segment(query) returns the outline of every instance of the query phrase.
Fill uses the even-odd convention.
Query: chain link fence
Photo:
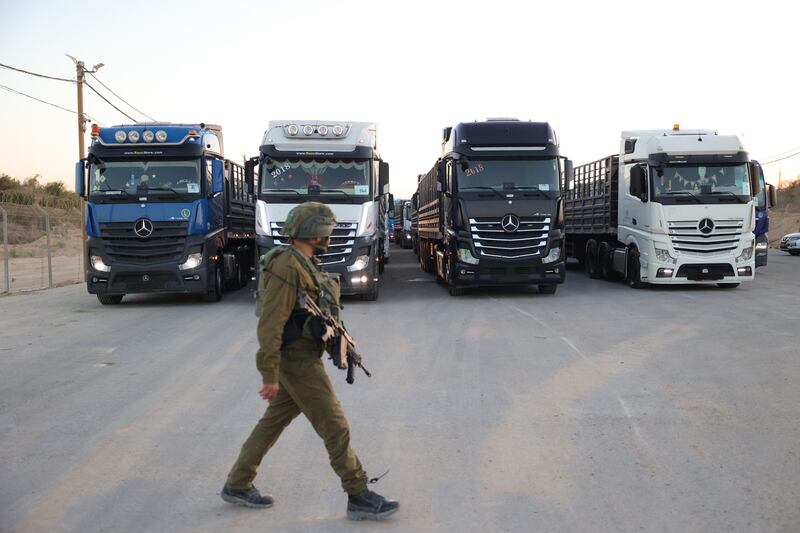
[[[20,292],[60,286],[83,281],[82,220],[78,198],[38,198],[21,193],[3,191],[0,195],[0,293]]]

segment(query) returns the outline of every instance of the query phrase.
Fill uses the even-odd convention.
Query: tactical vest
[[[324,313],[328,313],[338,321],[340,316],[340,284],[338,275],[325,272],[312,264],[310,260],[292,247],[275,247],[260,258],[260,273],[256,297],[256,316],[260,317],[263,311],[263,299],[269,279],[274,276],[270,268],[271,262],[283,253],[289,253],[294,255],[297,261],[311,278],[314,286],[308,289],[300,287],[294,287],[297,291],[297,303],[285,326],[282,345],[285,346],[289,343],[299,338],[321,343],[320,339],[312,333],[311,315],[301,306],[301,298],[305,292]]]

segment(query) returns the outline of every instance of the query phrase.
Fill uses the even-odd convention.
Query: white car
[[[792,255],[800,255],[800,232],[787,234],[781,238],[780,243],[780,249],[789,253]]]

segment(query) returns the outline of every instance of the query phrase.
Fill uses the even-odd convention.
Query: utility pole
[[[85,63],[68,54],[66,54],[76,64],[77,109],[79,161],[85,160],[85,136],[87,119],[84,113],[83,90],[83,84],[86,73],[93,73],[103,66],[103,63],[95,64],[92,70],[85,69]],[[84,201],[81,202],[82,250],[82,260],[84,276],[86,282],[87,270],[84,263],[87,259],[87,251],[86,242],[87,238],[86,229],[86,206]]]

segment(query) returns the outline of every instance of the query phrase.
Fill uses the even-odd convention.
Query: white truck
[[[637,288],[647,284],[714,284],[726,288],[737,287],[741,281],[752,280],[755,272],[754,237],[755,222],[753,196],[758,193],[759,185],[747,153],[737,135],[720,135],[714,130],[681,130],[677,124],[672,130],[622,131],[619,153],[575,168],[571,178],[565,186],[565,221],[567,254],[582,263],[592,278],[623,279],[632,287]]]
[[[256,211],[256,239],[259,255],[275,246],[286,245],[288,241],[281,232],[289,211],[298,204],[308,201],[323,202],[331,207],[337,218],[337,225],[332,234],[329,250],[322,258],[322,266],[327,271],[340,274],[342,295],[359,295],[366,300],[377,300],[379,275],[382,271],[386,244],[388,240],[385,221],[388,202],[389,164],[382,161],[377,148],[375,123],[310,120],[270,120],[261,144],[259,156],[248,161],[248,175],[258,167],[259,184]]]

